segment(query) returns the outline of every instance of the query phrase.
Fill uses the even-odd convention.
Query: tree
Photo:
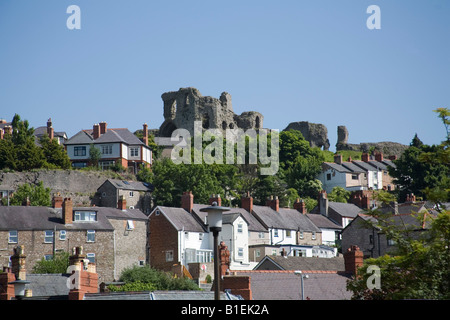
[[[20,206],[24,204],[28,200],[31,206],[51,206],[51,188],[44,188],[42,180],[36,185],[28,184],[24,184],[20,185],[14,193],[9,203],[14,206]]]
[[[63,251],[61,252],[57,252],[54,257],[50,261],[43,258],[34,265],[32,272],[36,274],[59,273],[66,273],[69,266],[69,253]]]
[[[350,197],[351,193],[351,192],[342,187],[337,186],[333,188],[330,194],[328,194],[328,197],[329,201],[338,202],[347,203]]]
[[[347,289],[353,292],[353,299],[381,299],[385,300],[404,299],[450,299],[450,211],[443,211],[435,217],[427,214],[427,219],[431,220],[429,229],[421,233],[421,237],[417,239],[406,236],[405,230],[393,226],[387,222],[388,217],[382,217],[372,213],[377,220],[373,225],[396,240],[398,250],[393,254],[375,258],[366,259],[363,266],[359,269],[356,277],[347,283]],[[368,270],[370,265],[380,267],[380,287],[369,289],[368,284],[372,275]],[[424,215],[418,215],[418,219],[424,219]]]
[[[90,144],[89,153],[89,158],[92,166],[98,168],[99,161],[101,158],[101,151],[92,144]]]
[[[40,140],[41,147],[45,158],[46,164],[45,162],[44,166],[49,168],[64,169],[71,169],[71,162],[63,146],[58,144],[57,139],[50,140],[46,133]]]
[[[120,281],[124,281],[127,286],[125,290],[176,290],[200,290],[196,284],[191,279],[183,277],[177,277],[173,274],[155,269],[149,266],[139,267],[141,266],[134,266],[125,269],[120,276]],[[109,286],[110,289],[115,290],[113,286]],[[118,290],[124,290],[123,288]]]

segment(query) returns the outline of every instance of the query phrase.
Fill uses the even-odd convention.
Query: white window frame
[[[18,230],[10,230],[9,232],[8,239],[8,243],[18,243]],[[15,233],[15,235],[12,234]]]
[[[239,258],[243,258],[244,256],[244,248],[240,247],[238,249],[238,256]]]
[[[312,240],[316,240],[316,233],[314,230],[312,233],[311,239],[312,237]]]
[[[93,243],[95,242],[95,236],[96,238],[95,231],[96,230],[87,230],[86,233],[86,242]]]
[[[139,157],[139,149],[141,148],[137,147],[130,147],[130,157]]]
[[[237,232],[239,233],[243,233],[243,224],[241,223],[240,222],[237,226]]]
[[[166,250],[165,252],[165,256],[166,262],[169,262],[174,260],[174,254],[173,250]]]
[[[44,243],[53,243],[53,235],[54,231],[52,230],[45,230],[44,233]],[[48,240],[51,239],[50,241]]]
[[[111,155],[112,153],[112,145],[108,144],[110,145],[101,145],[101,153],[105,155]]]
[[[132,220],[127,220],[126,230],[129,231],[134,230],[135,228],[134,221]]]
[[[97,212],[95,211],[75,211],[74,216],[74,221],[77,222],[92,222],[97,221]]]
[[[95,253],[88,253],[87,252],[86,257],[89,261],[91,263],[95,263]]]
[[[60,230],[59,235],[59,240],[64,241],[66,240],[67,234],[66,230]]]

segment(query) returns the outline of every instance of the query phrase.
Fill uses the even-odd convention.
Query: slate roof
[[[279,256],[265,256],[258,264],[253,270],[294,270],[335,271],[345,271],[344,257],[323,258],[317,257]]]
[[[120,292],[98,293],[89,293],[85,294],[84,300],[214,300],[214,291],[179,291],[157,291],[149,292],[151,291],[135,292]],[[220,297],[221,300],[242,300],[242,297],[238,296],[224,292],[221,292]]]
[[[108,128],[106,132],[96,139],[93,139],[93,129],[82,130],[69,139],[65,144],[68,145],[79,144],[102,143],[115,143],[119,142],[124,143],[130,145],[145,145],[140,139],[126,128]]]
[[[115,179],[107,179],[102,185],[108,182],[118,189],[128,190],[137,191],[145,191],[143,192],[151,191],[151,188],[149,184],[144,182],[136,181],[130,181]]]
[[[32,298],[59,299],[68,299],[69,289],[67,286],[67,280],[70,275],[68,274],[26,274],[26,280],[31,282],[26,285],[26,289],[32,289]]]
[[[293,271],[257,271],[237,271],[238,275],[250,276],[250,280],[253,300],[301,300],[301,281],[300,276],[296,275]],[[308,278],[303,280],[305,299],[318,300],[349,300],[353,294],[346,290],[346,284],[349,279],[348,275],[344,273],[332,271],[304,271],[303,273],[308,275]]]
[[[207,232],[206,228],[195,218],[193,214],[188,212],[182,208],[171,207],[161,206],[157,206],[153,212],[149,215],[152,216],[158,209],[169,220],[176,230],[180,231],[184,230],[194,232]]]
[[[344,162],[343,161],[342,166],[348,169],[352,172],[358,173],[362,173],[365,172],[364,170],[355,164],[351,162]]]
[[[52,230],[56,227],[57,230],[115,230],[109,220],[110,219],[141,220],[146,220],[147,218],[144,213],[137,209],[128,209],[124,211],[118,209],[105,207],[74,207],[73,211],[93,211],[97,212],[97,221],[89,222],[73,222],[73,224],[65,225],[62,219],[62,209],[56,209],[49,207],[23,206],[0,206],[0,230]]]
[[[323,164],[328,166],[333,169],[339,172],[341,172],[350,173],[351,171],[347,168],[339,164],[332,162],[324,162]]]
[[[364,170],[367,171],[378,171],[377,168],[376,168],[368,163],[361,160],[353,160],[352,162],[357,166],[358,166]]]
[[[299,230],[321,232],[319,228],[313,224],[311,220],[306,216],[294,209],[280,208],[278,212],[267,206],[253,205],[253,213],[257,216],[259,221],[268,228],[272,228],[292,230]]]
[[[354,204],[350,203],[346,203],[334,202],[329,201],[328,203],[329,209],[333,210],[336,213],[342,216],[349,217],[353,218],[363,211],[363,210]]]
[[[228,211],[224,212],[224,216],[226,215],[238,213],[239,214],[247,221],[248,225],[248,229],[249,231],[260,232],[268,232],[268,230],[260,223],[256,217],[255,217],[250,213],[244,209],[242,208],[230,207],[230,211]],[[207,213],[200,210],[209,206],[210,205],[198,204],[194,204],[193,207],[193,211],[198,217],[201,221],[205,221],[205,217],[207,216]]]
[[[321,214],[312,214],[310,213],[305,215],[319,228],[330,229],[344,229],[339,225],[334,222],[325,216]]]

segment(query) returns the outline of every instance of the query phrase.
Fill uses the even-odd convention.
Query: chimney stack
[[[54,138],[54,130],[52,126],[52,120],[50,117],[47,122],[47,133],[49,137],[50,140],[53,140]]]
[[[99,126],[100,128],[100,135],[105,134],[107,131],[107,123],[105,122],[100,122]]]
[[[58,195],[54,196],[53,195],[52,202],[52,207],[55,208],[62,208],[63,201],[63,197]]]
[[[369,162],[370,158],[369,154],[367,153],[363,153],[361,157],[362,161],[367,162]]]
[[[25,266],[26,256],[24,253],[24,247],[23,245],[15,247],[14,250],[14,254],[10,257],[11,261],[11,268],[13,274],[14,272],[16,279],[25,280],[26,280],[26,268]]]
[[[215,202],[216,202],[218,206],[221,206],[221,198],[219,194],[216,195],[214,194],[210,197],[209,201],[209,205],[211,205]]]
[[[376,153],[375,156],[375,160],[380,162],[383,161],[383,153],[379,152],[380,153]]]
[[[370,199],[368,195],[363,195],[361,201],[361,208],[364,209],[370,209]]]
[[[99,124],[94,124],[93,127],[93,139],[95,140],[99,138],[100,136],[100,128]]]
[[[246,196],[242,197],[241,200],[241,207],[250,213],[252,213],[253,209],[253,199],[250,195],[250,192],[247,192]]]
[[[187,191],[189,192],[183,192],[183,194],[181,200],[181,207],[190,213],[192,212],[193,208],[193,199],[194,197],[191,191]]]
[[[320,214],[324,215],[328,217],[328,201],[327,194],[325,190],[322,190],[319,194],[318,204],[319,206],[319,210]]]
[[[357,275],[357,269],[363,265],[363,253],[358,246],[354,245],[351,245],[344,254],[345,272],[351,274],[355,276]]]
[[[71,273],[77,278],[71,287],[69,293],[69,300],[83,300],[86,293],[96,293],[99,291],[98,286],[98,274],[96,273],[96,269],[95,264],[89,263],[86,257],[83,253],[83,247],[77,247],[72,249],[72,254],[69,258],[69,265],[74,267]]]
[[[143,126],[143,142],[147,147],[148,145],[148,127],[147,123],[144,123]]]
[[[0,140],[3,140],[4,138],[4,130],[0,128]]]
[[[279,210],[279,201],[278,196],[271,196],[270,198],[266,200],[266,206],[268,206],[272,208],[274,210],[278,212]]]
[[[0,272],[0,301],[3,300],[11,300],[15,297],[15,293],[14,284],[10,283],[16,280],[15,274],[11,272],[11,268],[5,267],[3,267],[3,272]]]
[[[62,204],[62,217],[65,225],[66,224],[72,224],[73,222],[73,203],[71,198],[64,198],[64,200]]]
[[[334,162],[337,164],[342,164],[342,155],[340,154],[335,154],[334,157]]]
[[[121,211],[126,211],[126,200],[124,196],[122,194],[119,198],[118,203],[118,209],[123,210]]]
[[[305,214],[307,213],[306,205],[303,199],[301,199],[297,198],[293,205],[294,209],[298,210],[300,213]]]

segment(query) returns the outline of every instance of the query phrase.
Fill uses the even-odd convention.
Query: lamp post
[[[203,212],[207,212],[208,221],[209,229],[213,234],[214,242],[213,244],[214,248],[214,282],[215,300],[220,300],[220,276],[219,263],[218,240],[218,235],[222,228],[222,216],[224,211],[229,211],[230,209],[226,207],[218,206],[217,202],[213,202],[211,206],[204,208],[199,210]]]
[[[300,276],[301,280],[301,292],[302,300],[304,300],[304,284],[303,280],[306,279],[310,278],[309,277],[308,275],[305,275],[301,272],[303,271],[298,270],[293,272],[295,273],[295,274]]]

